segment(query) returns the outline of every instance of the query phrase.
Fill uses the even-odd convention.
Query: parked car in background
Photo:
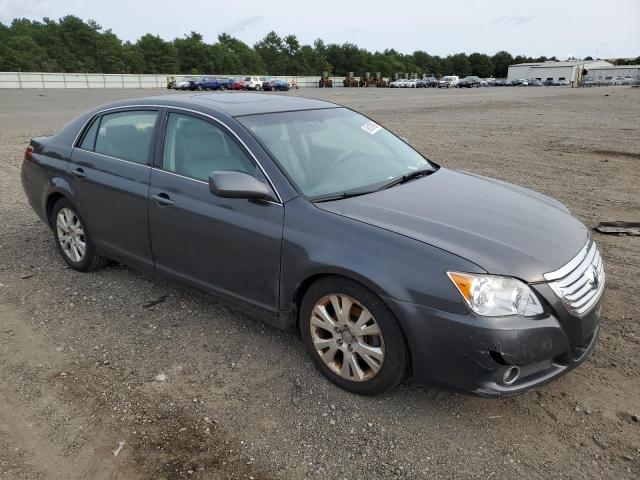
[[[225,85],[225,89],[227,89],[229,90],[233,88],[233,85],[235,81],[235,79],[231,78],[224,78],[226,79],[222,79],[222,81]]]
[[[174,90],[188,90],[190,86],[190,82],[189,79],[183,78],[178,78],[173,85]]]
[[[467,76],[462,79],[457,83],[457,87],[460,88],[473,88],[471,87],[479,88],[481,85],[481,80],[479,77],[475,76]]]
[[[514,86],[528,86],[528,81],[525,79],[515,79],[511,81],[511,84]]]
[[[202,84],[203,80],[202,78],[191,78],[190,77],[189,82],[188,90],[204,90],[204,88]]]
[[[263,83],[265,81],[267,81],[266,77],[250,76],[244,78],[245,89],[250,90],[254,90],[258,91],[262,89]]]
[[[406,85],[406,80],[402,79],[399,79],[392,81],[389,85],[390,88],[404,88]]]
[[[416,83],[416,87],[419,88],[436,88],[438,85],[438,80],[434,77],[430,76],[432,77],[426,77],[417,81]]]
[[[542,81],[538,79],[531,79],[529,80],[528,81],[528,86],[542,86],[544,85]]]
[[[196,90],[200,91],[205,90],[224,90],[225,88],[218,79],[214,78],[206,77],[201,78],[193,78],[189,80],[189,90]]]
[[[440,79],[438,84],[438,88],[449,88],[457,86],[457,85],[459,81],[459,77],[454,75],[450,76],[445,76]]]
[[[245,88],[245,83],[244,79],[234,79],[231,88],[233,90],[244,90]]]
[[[495,80],[493,86],[499,87],[500,86],[506,86],[506,82],[501,80]]]
[[[169,279],[163,290],[183,282],[283,329],[297,333],[319,371],[339,387],[361,395],[376,395],[395,387],[411,374],[418,382],[438,383],[482,396],[510,396],[545,385],[586,361],[597,342],[606,278],[603,262],[589,231],[561,202],[517,185],[436,165],[388,130],[363,115],[333,103],[291,96],[222,93],[193,95],[170,95],[122,100],[84,112],[54,134],[31,139],[24,152],[21,180],[29,204],[50,230],[60,256],[70,269],[85,273],[103,267],[111,259]],[[293,375],[299,366],[288,362],[274,362],[269,368]],[[60,270],[66,281],[80,285],[96,281]],[[255,336],[244,337],[249,350],[259,348]],[[283,349],[292,348],[289,340],[278,342]],[[247,321],[242,315],[230,321]]]
[[[494,84],[489,82],[483,79],[481,79],[480,82],[480,87],[486,87],[491,86]]]
[[[287,81],[279,79],[278,79],[271,81],[272,87],[273,91],[289,91],[291,88]]]
[[[417,80],[415,79],[410,79],[405,81],[405,87],[408,88],[416,88],[417,84]]]
[[[273,80],[264,80],[266,81],[262,81],[262,90],[265,91],[272,91],[273,89]]]
[[[223,91],[227,89],[227,79],[223,79],[206,77],[202,79],[201,84],[204,90],[219,90]]]

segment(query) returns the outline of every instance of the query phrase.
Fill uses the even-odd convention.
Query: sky
[[[0,0],[0,23],[9,24],[16,16],[39,20],[45,17],[56,19],[68,14],[76,15],[84,20],[93,19],[105,28],[111,28],[121,39],[134,41],[145,33],[157,34],[168,41],[192,31],[200,32],[208,43],[213,43],[222,31],[233,35],[251,46],[273,29],[280,35],[295,34],[302,44],[310,44],[318,37],[329,43],[350,42],[372,51],[393,48],[406,54],[420,49],[435,55],[478,52],[492,54],[500,50],[531,56],[583,57],[588,56],[604,58],[635,57],[640,56],[640,0],[414,0],[392,1],[366,0],[362,1],[324,0],[319,1],[245,0]]]

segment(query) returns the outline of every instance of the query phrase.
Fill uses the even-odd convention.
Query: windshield
[[[361,115],[345,108],[326,109],[264,114],[238,117],[239,121],[248,128],[261,143],[304,195],[314,198],[359,191],[372,191],[394,180],[417,171],[433,171],[436,167],[400,139],[376,123]]]

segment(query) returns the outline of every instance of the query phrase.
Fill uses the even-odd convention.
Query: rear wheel
[[[255,90],[258,91],[262,90],[261,89],[261,87],[259,84],[255,86]]]
[[[73,205],[66,199],[62,197],[54,206],[52,211],[51,222],[57,247],[62,257],[69,266],[77,271],[88,272],[100,268],[108,263],[108,259],[99,254],[86,225],[82,220]]]
[[[348,391],[363,395],[375,395],[393,388],[406,377],[408,358],[406,342],[399,325],[393,314],[377,295],[357,283],[342,278],[328,277],[318,281],[309,288],[303,300],[300,312],[300,328],[305,347],[321,373],[333,383]]]

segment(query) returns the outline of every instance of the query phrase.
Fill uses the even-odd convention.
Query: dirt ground
[[[337,389],[316,373],[297,336],[284,333],[176,285],[116,264],[87,275],[69,270],[57,254],[51,233],[29,208],[19,178],[22,153],[31,137],[49,133],[86,109],[116,99],[158,93],[141,91],[3,91],[0,95],[0,479],[228,479],[585,478],[638,478],[640,472],[640,323],[640,237],[596,236],[605,260],[608,282],[601,336],[593,356],[579,368],[551,384],[511,399],[487,400],[408,383],[378,398],[361,398]],[[640,221],[640,90],[622,87],[584,89],[523,87],[463,90],[310,89],[293,93],[336,101],[363,112],[403,136],[434,161],[449,167],[476,172],[529,187],[561,200],[589,227],[606,220]]]

